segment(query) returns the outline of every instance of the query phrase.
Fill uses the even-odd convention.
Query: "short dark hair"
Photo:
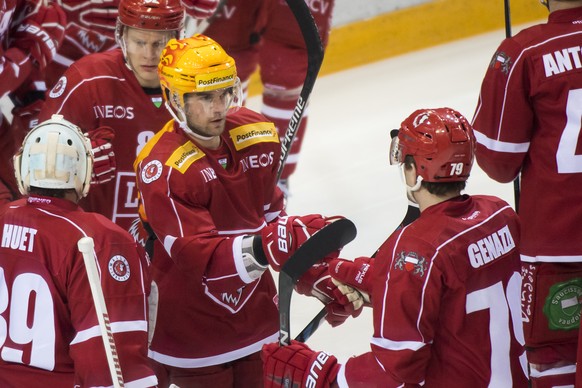
[[[423,180],[420,186],[426,188],[428,192],[434,195],[439,196],[443,196],[452,193],[459,193],[466,188],[466,181],[444,182],[428,182]],[[404,168],[408,170],[412,168],[412,166],[416,166],[416,164],[413,155],[406,155],[404,161]]]
[[[66,193],[69,192],[74,192],[76,193],[75,189],[52,189],[42,188],[31,186],[30,185],[29,191],[28,189],[29,194],[33,194],[43,196],[57,198],[65,198]]]

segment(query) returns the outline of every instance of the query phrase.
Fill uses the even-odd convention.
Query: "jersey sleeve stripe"
[[[530,142],[520,143],[512,143],[491,139],[474,129],[475,136],[478,143],[484,146],[488,149],[493,151],[511,153],[525,153],[529,150]]]
[[[118,333],[138,331],[147,332],[147,322],[144,320],[134,321],[112,322],[111,327],[113,333]],[[78,331],[76,335],[72,341],[71,340],[71,345],[81,343],[89,340],[92,338],[101,337],[101,331],[100,326],[96,325],[92,327],[85,330]]]

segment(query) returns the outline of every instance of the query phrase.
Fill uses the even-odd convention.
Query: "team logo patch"
[[[580,319],[582,295],[582,278],[576,278],[565,282],[557,283],[551,286],[544,305],[543,311],[548,320],[550,330],[569,330],[578,328],[580,323]]]
[[[397,255],[396,260],[394,265],[396,269],[397,269],[409,272],[420,277],[424,276],[427,266],[426,260],[424,257],[420,257],[416,252],[406,252],[402,251]]]
[[[493,69],[500,70],[505,74],[508,74],[512,64],[511,60],[507,54],[501,51],[499,51],[494,54],[489,66]]]
[[[156,160],[148,162],[142,170],[141,174],[141,178],[144,183],[148,184],[158,179],[161,175],[163,167],[160,161]]]
[[[63,75],[57,82],[50,92],[48,97],[55,98],[59,97],[64,93],[67,83],[67,78]]]
[[[116,280],[122,282],[127,281],[130,276],[130,270],[128,262],[123,256],[119,255],[115,255],[109,260],[108,267],[110,275]]]

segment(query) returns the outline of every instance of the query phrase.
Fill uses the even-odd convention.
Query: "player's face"
[[[126,49],[126,58],[141,86],[153,88],[159,87],[159,79],[157,71],[157,67],[160,59],[160,55],[167,42],[176,35],[172,32],[162,32],[158,31],[144,30],[129,27],[125,29],[124,37],[124,41]]]
[[[203,136],[219,136],[224,131],[226,114],[233,97],[233,92],[232,88],[227,88],[205,92],[192,93],[185,95],[184,100],[185,105],[184,110],[188,127],[193,131]]]

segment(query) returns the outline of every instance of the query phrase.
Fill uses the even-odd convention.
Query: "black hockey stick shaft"
[[[505,34],[506,38],[511,38],[512,36],[511,22],[510,9],[510,0],[504,0],[504,14]],[[517,213],[519,209],[520,193],[520,177],[519,173],[515,179],[514,178],[513,185],[514,193],[515,209]]]
[[[277,181],[282,173],[294,139],[298,130],[308,100],[313,88],[323,60],[324,51],[319,32],[309,8],[304,0],[285,0],[293,13],[301,31],[306,45],[307,55],[307,69],[305,79],[291,118],[289,122],[284,136],[281,141],[281,153],[278,170]]]
[[[302,244],[283,266],[279,275],[279,316],[280,322],[279,339],[280,345],[288,345],[290,342],[290,316],[291,298],[295,285],[300,277],[315,264],[331,253],[338,250],[354,239],[357,233],[356,228],[352,221],[344,218],[331,223],[320,230]]]

